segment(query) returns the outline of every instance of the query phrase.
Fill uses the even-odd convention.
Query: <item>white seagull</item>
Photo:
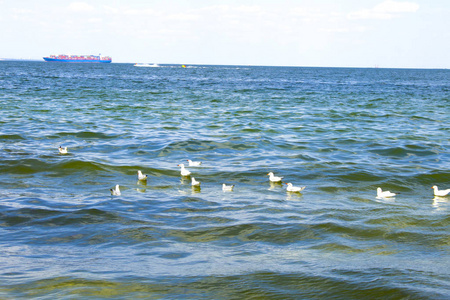
[[[283,177],[274,176],[274,173],[272,172],[270,172],[266,175],[269,175],[269,180],[272,182],[281,182],[283,178]]]
[[[194,179],[196,178],[192,177],[191,180],[192,183],[190,184],[193,186],[200,187],[200,184],[202,184],[198,181]]]
[[[292,183],[286,183],[287,185],[287,191],[290,192],[300,192],[306,188],[306,186],[300,187],[293,186]]]
[[[233,191],[235,185],[226,185],[225,182],[222,186],[222,190],[225,191]]]
[[[184,164],[180,164],[177,166],[181,167],[181,175],[184,176],[188,176],[192,173],[189,170],[185,169],[185,168]]]
[[[442,190],[438,190],[438,188],[436,185],[431,188],[434,190],[434,195],[439,197],[443,197],[447,196],[450,192],[450,189]]]
[[[116,196],[120,196],[121,194],[118,183],[113,190],[113,188],[110,189],[111,195]]]
[[[69,148],[65,147],[60,146],[58,149],[59,149],[60,154],[67,154],[68,153],[68,149]]]
[[[187,160],[190,166],[199,166],[203,163],[200,161],[193,161],[189,159]]]
[[[393,197],[397,195],[396,193],[393,193],[389,191],[382,191],[382,190],[379,186],[377,189],[377,198],[384,198]]]
[[[137,172],[138,180],[141,181],[146,181],[148,177],[148,175],[144,175],[139,169]]]

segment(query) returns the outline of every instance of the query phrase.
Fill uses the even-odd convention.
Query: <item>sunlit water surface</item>
[[[450,188],[450,72],[446,70],[355,69],[213,66],[163,66],[159,68],[136,68],[129,64],[94,65],[29,62],[0,62],[0,298],[62,299],[66,298],[265,299],[444,299],[450,296],[449,229],[449,198],[435,198],[431,187]],[[188,159],[203,161],[200,167],[187,167],[201,184],[201,189],[192,189],[189,178],[181,178],[179,165]],[[376,199],[376,187],[400,193],[394,198]],[[301,194],[286,192],[286,182],[307,187]],[[285,179],[283,184],[270,184],[267,174],[271,171]],[[137,181],[136,170],[142,170],[149,178],[146,184]],[[234,192],[222,192],[222,183],[235,184]],[[120,184],[121,196],[110,196],[110,190]],[[59,155],[59,145],[68,146],[69,154]]]

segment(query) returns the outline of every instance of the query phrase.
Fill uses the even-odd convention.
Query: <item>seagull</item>
[[[189,159],[187,160],[190,166],[199,166],[203,163],[200,161],[193,161]]]
[[[61,145],[58,149],[59,149],[60,154],[67,154],[68,152],[68,148],[66,147],[63,148]]]
[[[225,191],[233,191],[235,185],[226,185],[225,182],[222,186],[222,190]]]
[[[274,176],[273,172],[270,172],[266,175],[269,175],[269,180],[272,182],[281,182],[283,177]]]
[[[179,164],[178,166],[182,167],[181,168],[181,175],[184,176],[188,176],[192,173],[186,169],[185,168],[184,164]]]
[[[119,185],[117,184],[114,189],[110,189],[111,193],[111,195],[116,196],[120,196],[121,194],[119,187]]]
[[[194,179],[196,178],[192,177],[191,180],[192,181],[191,185],[194,186],[200,187],[200,184],[202,184],[198,181]]]
[[[146,181],[148,176],[149,175],[144,175],[139,169],[137,172],[138,180],[141,181]]]
[[[287,185],[287,191],[290,192],[300,192],[306,188],[306,186],[300,187],[296,187],[291,184],[293,183],[286,183]]]
[[[436,185],[432,187],[434,190],[434,195],[439,197],[443,197],[447,196],[450,192],[450,189],[442,190],[438,190],[438,188]]]
[[[382,191],[382,190],[379,186],[377,189],[377,198],[382,198],[393,197],[397,195],[396,193],[393,193],[389,191]]]

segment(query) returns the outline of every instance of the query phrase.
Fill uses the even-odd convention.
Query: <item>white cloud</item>
[[[362,26],[359,26],[355,27],[341,27],[325,28],[321,28],[320,31],[331,33],[348,33],[355,32],[360,33],[365,32],[370,29],[369,28]]]
[[[393,17],[393,15],[388,13],[382,13],[376,12],[372,10],[366,9],[358,11],[350,13],[349,13],[347,17],[350,19],[392,19]]]
[[[89,23],[93,23],[100,24],[104,21],[103,20],[102,18],[91,18],[86,21]]]
[[[166,19],[169,20],[186,21],[195,21],[199,19],[199,16],[194,14],[191,14],[179,13],[177,14],[172,14],[167,16]]]
[[[402,13],[415,12],[419,9],[419,5],[415,3],[411,2],[398,2],[389,0],[384,2],[383,2],[374,7],[374,11],[382,13]]]
[[[78,12],[89,12],[94,11],[94,7],[84,2],[73,2],[69,5],[68,9],[71,11]]]
[[[236,9],[235,10],[242,13],[251,14],[259,14],[264,13],[264,10],[259,6],[248,6],[243,5],[236,7]]]
[[[127,9],[123,10],[123,12],[125,15],[138,16],[155,16],[159,14],[155,11],[156,10],[151,9]]]
[[[116,14],[120,13],[120,9],[115,7],[109,6],[103,6],[103,11],[104,11],[108,14]]]
[[[14,8],[11,10],[15,13],[20,14],[29,14],[33,12],[33,10],[31,9],[27,9],[19,8],[21,9],[15,8]]]
[[[381,3],[370,9],[364,9],[359,11],[351,12],[346,16],[350,19],[391,19],[397,17],[401,14],[406,13],[414,13],[419,9],[419,5],[417,3],[409,2],[400,2],[388,0]]]

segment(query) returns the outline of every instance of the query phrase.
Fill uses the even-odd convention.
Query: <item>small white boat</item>
[[[134,66],[137,67],[161,67],[157,64],[153,63],[154,64],[142,63],[135,63]]]

